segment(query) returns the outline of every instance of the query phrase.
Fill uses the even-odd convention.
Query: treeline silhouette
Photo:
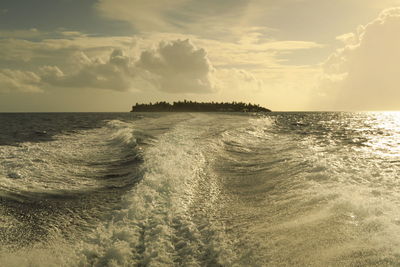
[[[184,100],[184,101],[173,102],[172,104],[164,101],[146,104],[142,104],[136,103],[132,108],[131,112],[269,112],[272,111],[268,109],[255,104],[239,102],[234,102],[236,101],[230,103],[226,102],[196,102]]]

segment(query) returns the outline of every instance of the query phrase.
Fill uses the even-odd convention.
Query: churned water
[[[73,113],[69,114],[0,114],[0,266],[400,266],[400,113],[277,113],[263,114],[195,113]]]

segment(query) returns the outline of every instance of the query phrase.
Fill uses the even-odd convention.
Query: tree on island
[[[131,112],[268,112],[272,111],[268,109],[255,104],[240,102],[236,102],[234,101],[230,103],[228,102],[197,102],[184,100],[184,101],[173,102],[172,104],[164,101],[153,103],[146,104],[142,104],[136,103],[132,108]]]

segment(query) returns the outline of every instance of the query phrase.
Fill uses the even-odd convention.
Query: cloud
[[[327,98],[331,98],[334,102],[334,108],[341,109],[376,110],[399,109],[400,105],[398,101],[400,97],[400,92],[399,88],[400,82],[399,68],[400,56],[400,14],[400,8],[393,8],[385,10],[374,20],[365,26],[360,26],[356,32],[340,36],[338,39],[344,41],[344,47],[338,50],[328,58],[324,65],[324,75],[320,86]]]
[[[82,64],[80,68],[73,72],[66,74],[56,66],[48,66],[41,68],[40,74],[42,81],[51,85],[61,87],[106,89],[124,91],[138,89],[137,83],[143,86],[143,82],[147,82],[147,88],[140,88],[145,91],[149,86],[155,89],[169,93],[207,93],[211,92],[215,89],[211,80],[211,73],[213,69],[207,57],[205,50],[196,48],[189,40],[174,40],[176,41],[161,42],[157,49],[142,51],[137,62],[134,59],[136,55],[126,56],[122,49],[114,49],[106,62],[98,59],[91,60],[82,52],[80,56]]]
[[[76,69],[76,55],[82,52],[92,57],[108,57],[111,50],[115,48],[123,49],[134,45],[134,38],[130,37],[87,37],[83,35],[75,35],[68,38],[63,38],[43,39],[36,41],[32,41],[21,39],[0,39],[0,67],[13,65],[25,68],[29,66],[33,68],[42,65],[56,65],[62,67]]]
[[[33,29],[25,30],[0,30],[0,37],[3,38],[33,38],[43,36],[47,33],[45,33],[40,31],[35,28],[31,28]]]
[[[236,27],[232,29],[239,38],[232,41],[202,38],[198,36],[179,33],[149,33],[137,35],[132,37],[124,36],[105,37],[88,35],[80,32],[61,31],[51,38],[47,34],[42,40],[0,39],[0,70],[4,68],[33,73],[37,78],[31,82],[17,83],[18,79],[14,79],[14,86],[0,92],[9,92],[23,90],[22,85],[32,85],[31,92],[50,91],[54,93],[69,92],[73,93],[83,89],[96,90],[107,90],[121,92],[133,92],[153,101],[159,97],[170,99],[186,94],[194,98],[211,99],[216,97],[252,101],[267,99],[278,103],[279,97],[285,100],[280,102],[289,103],[286,96],[301,87],[305,87],[302,76],[310,76],[309,72],[314,70],[316,66],[294,66],[285,61],[285,56],[300,50],[320,49],[321,45],[315,42],[301,41],[278,41],[266,36],[268,29],[257,27]],[[296,88],[289,91],[288,87]]]
[[[36,74],[32,72],[28,71],[24,71],[7,69],[2,69],[0,72],[0,93],[3,92],[15,91],[24,92],[39,92],[43,90],[40,87],[40,77]]]
[[[204,0],[200,1],[196,0],[154,0],[150,1],[146,0],[99,0],[95,7],[96,11],[102,16],[111,20],[123,21],[131,25],[139,34],[146,33],[171,33],[194,34],[198,36],[215,39],[240,39],[243,35],[243,31],[252,26],[250,21],[254,19],[253,13],[248,14],[248,7],[255,0],[232,0],[226,1]],[[258,8],[265,6],[262,2]]]
[[[183,93],[187,92],[194,93],[206,93],[214,91],[214,86],[211,79],[213,68],[204,49],[198,49],[188,40],[178,40],[170,42],[161,42],[156,50],[142,52],[139,60],[137,66],[153,74],[158,84],[158,88],[162,91],[173,93]]]
[[[193,45],[189,40],[177,40],[163,41],[155,48],[140,49],[136,47],[132,50],[132,42],[127,42],[126,38],[111,40],[106,40],[95,46],[95,42],[98,38],[83,37],[74,33],[72,39],[47,39],[37,42],[16,39],[0,41],[0,48],[3,47],[4,58],[0,64],[0,70],[2,74],[1,92],[20,91],[38,92],[50,88],[76,88],[105,89],[119,91],[136,91],[157,90],[169,93],[209,93],[214,91],[215,87],[212,80],[213,72],[213,67],[208,59],[206,51]],[[13,70],[6,66],[14,66]]]
[[[238,29],[250,28],[250,21],[254,20],[263,15],[261,10],[265,10],[266,6],[270,7],[269,3],[261,2],[253,0],[226,0],[222,1],[208,0],[154,0],[150,1],[146,0],[99,0],[95,6],[95,8],[103,17],[114,20],[123,21],[129,23],[140,33],[147,32],[173,32],[197,34],[202,36],[211,35],[218,37],[215,33],[220,35],[233,34],[238,34]],[[255,13],[257,13],[257,18],[254,17]]]
[[[107,62],[103,62],[97,59],[98,60],[91,60],[83,53],[81,54],[82,62],[81,68],[77,71],[69,74],[64,74],[57,66],[46,66],[41,68],[40,73],[42,82],[55,86],[63,87],[84,88],[107,89],[121,91],[129,90],[131,87],[131,78],[133,75],[129,57],[125,56],[121,50],[115,49],[111,54]]]
[[[236,91],[237,93],[246,94],[256,93],[260,92],[264,88],[264,84],[262,80],[258,78],[250,72],[242,69],[231,68],[233,69],[221,69],[216,71],[216,74],[218,86],[220,88],[224,91]]]
[[[95,8],[106,18],[129,22],[133,24],[134,27],[141,30],[146,28],[146,31],[171,29],[175,28],[174,24],[178,21],[172,18],[174,16],[167,16],[173,12],[188,0],[155,0],[151,1],[145,0],[99,0]]]
[[[219,40],[200,38],[194,35],[163,33],[151,34],[142,35],[138,42],[139,46],[145,48],[150,46],[154,43],[161,42],[164,40],[187,39],[188,38],[199,47],[207,48],[207,56],[216,70],[217,69],[225,68],[230,69],[234,68],[239,69],[245,69],[252,72],[257,70],[278,69],[282,69],[282,72],[286,72],[285,68],[292,68],[287,63],[290,56],[299,51],[315,51],[315,49],[320,49],[325,46],[321,44],[309,41],[282,41],[260,38],[248,38],[246,34],[237,42],[231,42]],[[245,32],[251,35],[256,35],[256,31],[261,29],[250,29]],[[309,66],[313,68],[318,68],[318,66]]]

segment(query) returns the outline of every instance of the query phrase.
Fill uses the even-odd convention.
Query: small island
[[[136,103],[132,108],[131,112],[271,112],[271,110],[254,104],[239,102],[230,102],[232,103],[224,102],[196,102],[184,100],[184,101],[173,102],[172,104],[164,101],[160,102],[146,104],[142,104]]]

